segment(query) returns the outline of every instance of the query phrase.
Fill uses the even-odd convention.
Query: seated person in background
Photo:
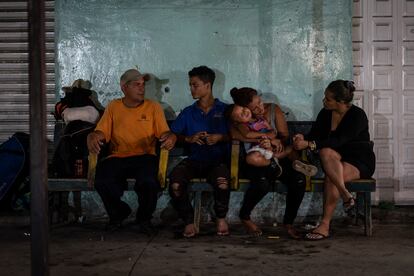
[[[215,78],[215,74],[213,70],[205,66],[194,67],[189,73],[189,82],[192,98],[198,100],[183,110],[178,116],[171,126],[171,130],[178,136],[179,141],[190,144],[190,152],[188,158],[179,163],[173,170],[170,175],[170,182],[169,189],[172,204],[185,224],[185,228],[183,232],[183,237],[193,237],[198,233],[194,223],[194,212],[189,199],[188,194],[187,187],[191,179],[197,177],[206,177],[208,182],[214,187],[215,206],[215,210],[217,230],[217,235],[229,235],[228,225],[225,219],[228,209],[230,194],[230,185],[229,187],[230,175],[228,165],[230,158],[230,147],[227,122],[224,118],[224,113],[227,107],[227,105],[214,98],[212,92],[212,88]]]
[[[148,75],[144,75],[134,69],[129,69],[120,77],[120,85],[124,98],[112,100],[108,105],[94,132],[88,135],[87,142],[90,153],[99,154],[101,147],[104,143],[109,143],[110,151],[110,156],[97,163],[95,182],[95,187],[101,198],[110,219],[108,227],[113,230],[121,226],[122,221],[130,215],[131,209],[128,204],[120,199],[123,193],[126,179],[131,178],[136,179],[135,190],[138,196],[138,207],[136,219],[142,233],[150,234],[155,230],[151,223],[152,215],[156,207],[160,185],[157,178],[158,161],[156,155],[156,144],[158,139],[161,143],[161,147],[170,150],[176,142],[176,136],[170,132],[160,104],[144,98],[145,94],[145,81],[148,80]]]
[[[306,239],[311,240],[321,240],[329,237],[330,227],[330,222],[332,218],[339,198],[343,199],[343,205],[346,210],[353,208],[356,203],[353,195],[349,192],[345,186],[345,182],[361,178],[369,178],[373,175],[375,168],[375,157],[369,133],[368,120],[364,111],[360,108],[352,104],[355,88],[352,81],[341,80],[337,80],[330,83],[326,89],[324,95],[323,103],[324,107],[319,113],[309,135],[305,138],[302,134],[298,134],[293,137],[294,143],[294,148],[298,150],[309,149],[318,153],[325,173],[324,192],[323,218],[318,227],[306,235]]]

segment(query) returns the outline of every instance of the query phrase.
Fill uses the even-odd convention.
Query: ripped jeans
[[[192,178],[206,178],[208,183],[212,185],[214,189],[215,211],[217,218],[225,218],[228,210],[230,195],[230,173],[227,165],[223,163],[199,161],[186,159],[182,161],[174,168],[169,177],[170,178],[169,193],[171,197],[171,202],[181,219],[183,219],[186,225],[193,223],[194,219],[194,211],[189,199],[188,192],[188,185]]]

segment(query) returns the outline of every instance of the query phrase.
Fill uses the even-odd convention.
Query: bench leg
[[[369,192],[364,192],[364,202],[365,228],[365,235],[368,236],[372,236],[372,222],[371,203],[371,193]]]
[[[355,213],[355,225],[359,225],[359,207],[361,203],[361,200],[363,200],[361,197],[361,193],[357,192],[356,191],[356,196]]]
[[[48,208],[49,216],[49,225],[51,225],[55,222],[54,217],[56,216],[54,216],[57,211],[58,208],[57,207],[59,204],[58,200],[59,200],[57,193],[53,192],[49,192],[48,196],[49,198],[49,210]]]
[[[73,192],[74,210],[75,219],[77,222],[82,215],[81,197],[81,193],[80,191],[77,191]]]
[[[201,209],[201,203],[202,193],[201,191],[197,191],[196,193],[195,191],[194,204],[194,224],[197,232],[199,232],[200,227]]]
[[[58,192],[59,196],[59,204],[58,221],[61,222],[67,222],[69,217],[69,207],[68,202],[69,192]]]

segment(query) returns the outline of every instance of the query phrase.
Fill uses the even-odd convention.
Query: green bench
[[[74,192],[75,208],[75,213],[80,216],[81,212],[80,196],[80,192],[93,190],[93,181],[96,164],[96,156],[90,155],[88,175],[88,179],[65,179],[49,178],[48,183],[49,191],[58,194],[70,192]],[[359,179],[345,184],[348,190],[356,193],[357,207],[363,206],[363,211],[361,214],[358,209],[356,210],[355,223],[358,224],[359,218],[363,218],[364,222],[365,236],[372,236],[371,193],[376,191],[376,183],[375,179]],[[250,184],[249,179],[239,178],[239,167],[240,143],[237,141],[233,141],[231,155],[231,190],[245,192]],[[202,199],[202,193],[214,191],[212,187],[205,179],[193,179],[192,183],[189,187],[189,192],[194,193],[193,201],[194,211],[194,222],[198,231],[200,223]],[[176,158],[183,155],[183,150],[179,148],[169,152],[165,150],[160,150],[159,168],[158,177],[162,188],[166,188],[168,184],[167,174],[168,160],[172,158]],[[288,122],[289,130],[291,134],[296,133],[304,133],[308,132],[311,126],[312,122],[306,121],[299,121],[295,122]],[[323,179],[307,178],[306,192],[323,192]],[[270,192],[287,193],[287,188],[286,184],[276,180],[271,187]],[[63,199],[57,196],[57,209],[60,214],[66,215],[65,206],[67,203],[58,201]],[[128,190],[133,190],[134,183],[134,179],[128,179]]]

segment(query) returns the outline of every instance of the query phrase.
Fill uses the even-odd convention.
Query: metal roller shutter
[[[28,1],[8,1],[0,3],[0,144],[17,131],[29,132],[29,112],[28,67]],[[46,37],[47,99],[48,120],[47,127],[47,134],[48,140],[53,141],[54,117],[49,113],[53,111],[55,102],[54,63],[54,1],[46,1]]]

